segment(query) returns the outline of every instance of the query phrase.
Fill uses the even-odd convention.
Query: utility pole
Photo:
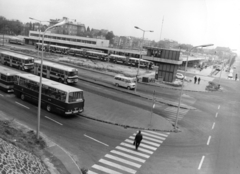
[[[163,16],[161,29],[160,33],[160,37],[159,41],[161,41],[162,29],[163,28],[164,16]]]

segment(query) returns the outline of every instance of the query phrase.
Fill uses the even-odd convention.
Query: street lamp
[[[186,77],[186,73],[188,61],[189,56],[190,55],[192,50],[199,47],[206,47],[213,46],[213,44],[207,44],[205,45],[201,45],[193,47],[189,50],[189,54],[188,53],[187,60],[185,66],[184,74],[182,82],[181,90],[179,100],[177,112],[177,114],[174,126],[174,127],[176,131],[177,127],[179,112],[180,106],[182,94],[184,83],[184,78]]]
[[[138,60],[138,67],[137,71],[136,80],[135,93],[137,89],[137,86],[139,72],[139,68],[140,60],[142,57],[142,53],[141,52],[142,52],[140,48],[140,55],[140,56]],[[143,31],[143,35],[141,43],[141,47],[143,47],[143,44],[145,32],[154,32],[151,30],[144,30],[136,26],[133,27],[137,29],[138,29],[142,31]]]
[[[47,28],[44,32],[42,36],[42,49],[41,64],[40,75],[39,90],[38,108],[38,116],[37,131],[37,139],[39,139],[40,125],[40,121],[41,107],[41,103],[42,87],[42,77],[43,61],[43,52],[44,38],[45,34],[47,31],[59,26],[61,26],[67,23],[68,21],[66,20],[64,20],[54,25]],[[32,19],[34,18],[29,18]]]

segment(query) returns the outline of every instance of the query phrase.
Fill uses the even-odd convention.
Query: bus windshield
[[[77,92],[70,92],[69,95],[69,101],[67,102],[71,103],[84,101],[83,100],[83,92],[81,91]]]
[[[78,71],[71,71],[73,72],[68,72],[68,76],[73,76],[78,75]]]
[[[29,59],[31,60],[25,60],[25,63],[33,63],[34,62],[33,59]]]

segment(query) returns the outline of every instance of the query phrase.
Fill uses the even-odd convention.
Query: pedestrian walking
[[[200,83],[201,79],[199,76],[198,81],[198,85]]]
[[[237,81],[238,77],[237,73],[236,75],[235,73],[235,81]]]
[[[142,136],[141,131],[139,131],[135,137],[134,143],[133,144],[135,145],[136,149],[137,150],[141,142],[143,137]]]
[[[195,85],[197,81],[197,77],[195,75],[194,79],[194,83]]]

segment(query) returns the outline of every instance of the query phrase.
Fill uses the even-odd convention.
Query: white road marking
[[[159,139],[163,140],[167,139],[159,136],[154,135],[144,132],[141,133],[144,135],[145,135]],[[135,133],[134,136],[136,135]],[[143,137],[144,139],[144,136]]]
[[[92,167],[96,169],[100,170],[106,173],[113,174],[123,174],[119,172],[117,172],[115,171],[101,166],[94,164]]]
[[[44,117],[62,126],[63,124],[58,122],[53,119],[50,118],[46,116]]]
[[[215,125],[215,121],[212,126],[212,129],[214,129]]]
[[[157,151],[157,148],[146,145],[142,143],[144,141],[141,141],[140,146],[138,147],[142,147],[150,149],[155,151],[156,149]],[[133,141],[128,139],[125,140],[125,141],[131,144],[133,144]]]
[[[106,146],[110,146],[106,144],[91,137],[84,134],[84,136],[89,138],[104,145]]]
[[[88,170],[87,174],[98,174],[92,171]]]
[[[161,143],[164,141],[153,139],[155,138],[146,137],[148,136],[143,136],[143,140],[146,139],[156,142]],[[134,136],[136,135],[135,133]]]
[[[152,154],[153,154],[153,152],[145,149],[143,148],[138,147],[138,151],[147,153]],[[128,147],[132,149],[135,149],[135,146],[131,144],[132,145],[125,143],[121,143],[120,145]]]
[[[135,174],[137,171],[127,167],[114,163],[103,159],[100,159],[99,162],[100,162],[107,165],[114,167],[119,169],[130,173]]]
[[[220,109],[220,105],[219,104],[218,109]]]
[[[122,158],[119,158],[119,157],[108,154],[104,156],[106,157],[117,161],[133,166],[139,168],[141,167],[141,165],[130,161],[126,160]]]
[[[145,163],[146,160],[144,160],[140,158],[139,158],[126,154],[125,153],[114,150],[112,150],[111,153],[113,153],[127,158],[140,162]]]
[[[17,102],[14,102],[17,104],[28,109],[30,109],[30,108],[24,105]]]
[[[147,141],[143,139],[141,142],[143,142],[147,144],[149,144],[153,146],[160,147],[160,144],[155,143],[148,141]],[[136,137],[130,136],[129,138],[134,140],[135,138]]]
[[[199,170],[200,170],[204,160],[205,156],[202,156],[202,158],[199,164],[198,169]]]
[[[118,146],[115,148],[126,152],[131,153],[135,155],[141,156],[142,157],[149,158],[150,156],[139,152],[135,151],[125,148]]]
[[[157,132],[146,130],[144,132],[146,131],[147,132],[158,135],[166,137],[167,137],[169,136],[158,132]]]
[[[207,143],[207,145],[209,145],[211,138],[211,136],[209,136]]]
[[[219,116],[218,115],[218,114],[217,112],[215,117]]]

